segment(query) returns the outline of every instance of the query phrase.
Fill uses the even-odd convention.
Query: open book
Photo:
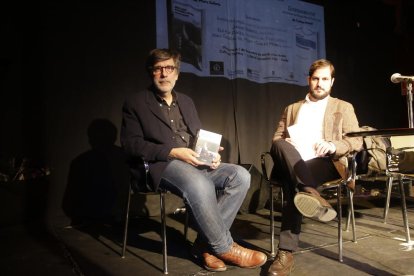
[[[194,142],[194,148],[193,146],[194,151],[200,155],[197,159],[203,162],[207,165],[211,165],[217,154],[219,150],[222,136],[223,135],[212,132],[206,130],[200,129],[198,132]]]

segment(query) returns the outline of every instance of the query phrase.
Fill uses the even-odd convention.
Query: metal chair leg
[[[386,183],[387,188],[386,201],[384,209],[383,219],[383,223],[385,223],[385,225],[387,220],[389,209],[390,201],[392,190],[393,180],[393,176],[389,176]]]
[[[346,182],[344,183],[340,183],[337,188],[337,198],[338,220],[338,258],[339,262],[343,262],[343,241],[342,218],[342,185],[344,185],[345,186],[347,190],[348,204],[348,211],[346,227],[346,231],[349,231],[349,224],[351,223],[352,227],[353,237],[353,242],[355,243],[357,242],[356,235],[355,216],[354,212],[353,197],[353,192],[347,187],[346,187]]]
[[[348,232],[351,224],[352,222],[352,227],[353,237],[352,241],[355,243],[357,242],[356,237],[356,232],[355,217],[353,199],[353,192],[348,188],[347,187],[348,204],[348,208],[347,221],[345,231]]]
[[[273,186],[271,183],[269,186],[270,192],[269,190],[270,196],[270,225],[271,243],[271,254],[270,252],[271,257],[275,257],[276,256],[275,252],[274,239],[274,205],[273,190]]]
[[[165,192],[161,190],[160,195],[160,203],[161,213],[162,241],[163,264],[163,270],[164,274],[168,274],[168,270],[167,247],[166,228],[166,224],[165,205]]]
[[[129,214],[131,197],[131,193],[132,189],[130,184],[129,187],[127,201],[125,215],[125,220],[124,231],[122,249],[121,258],[125,258],[125,254],[127,241],[128,228],[129,222]]]
[[[342,227],[342,209],[341,194],[342,186],[340,183],[337,187],[337,199],[338,219],[338,258],[339,262],[343,262],[343,246]]]
[[[357,243],[356,233],[355,216],[354,210],[353,197],[353,193],[352,191],[348,189],[349,205],[349,209],[348,213],[350,214],[350,219],[352,223],[353,241],[355,243]]]
[[[409,243],[411,242],[409,226],[407,212],[406,200],[405,195],[404,184],[403,186],[403,178],[400,174],[399,179],[399,187],[401,198],[402,212],[405,230],[406,238],[406,242]]]
[[[353,209],[353,205],[351,208],[351,200],[350,195],[351,191],[348,189],[347,188],[348,200],[348,205],[349,203],[348,207],[347,212],[348,210],[347,214],[347,218],[345,230],[347,232],[349,232],[349,228],[351,223],[352,218],[351,218],[352,216],[351,209]]]
[[[188,233],[188,229],[189,215],[189,211],[187,207],[186,208],[185,212],[184,233],[185,241],[187,241]]]
[[[283,189],[281,186],[280,189],[279,193],[281,196],[280,195],[281,203],[281,208],[283,208],[284,202],[284,196]]]

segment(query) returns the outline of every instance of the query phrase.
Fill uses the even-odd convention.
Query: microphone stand
[[[413,108],[412,104],[413,100],[412,87],[412,83],[411,81],[407,81],[406,85],[407,91],[407,104],[408,116],[409,128],[414,128],[413,115]]]

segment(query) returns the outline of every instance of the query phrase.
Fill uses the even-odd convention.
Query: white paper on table
[[[302,158],[305,161],[317,157],[315,150],[315,144],[321,139],[311,134],[315,132],[312,131],[305,125],[294,124],[296,125],[289,126],[288,129],[289,134],[292,141],[295,145]]]

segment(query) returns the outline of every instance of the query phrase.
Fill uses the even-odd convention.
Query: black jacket
[[[130,159],[141,158],[149,162],[150,174],[154,188],[157,189],[163,171],[169,162],[168,155],[172,148],[176,147],[173,138],[174,134],[170,125],[163,114],[153,91],[149,90],[145,90],[131,95],[125,100],[122,110],[121,144]],[[176,99],[185,122],[191,135],[195,136],[197,132],[201,127],[201,123],[193,101],[187,95],[176,92],[177,97]]]

